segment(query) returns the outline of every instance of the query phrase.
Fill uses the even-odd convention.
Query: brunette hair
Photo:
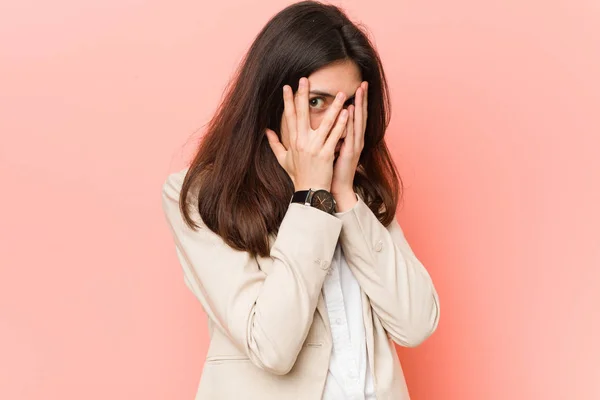
[[[264,132],[267,127],[278,133],[284,108],[282,89],[286,83],[296,92],[300,77],[307,77],[315,71],[333,62],[351,60],[360,68],[363,80],[368,81],[368,115],[364,144],[354,181],[355,190],[385,226],[392,222],[402,193],[403,185],[385,142],[384,135],[391,115],[388,88],[380,58],[366,34],[359,25],[352,23],[340,8],[315,1],[302,1],[291,5],[276,14],[258,34],[227,87],[221,104],[211,121],[187,172],[181,189],[180,206],[185,221],[194,230],[199,225],[192,219],[188,207],[189,193],[198,201],[193,203],[206,227],[216,233],[232,248],[263,256],[269,255],[269,235],[276,234],[290,202],[294,187],[289,176],[276,160]]]

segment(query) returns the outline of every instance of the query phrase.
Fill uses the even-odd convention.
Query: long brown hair
[[[335,61],[350,60],[356,63],[362,74],[362,80],[368,81],[368,116],[363,149],[354,181],[354,187],[377,217],[386,226],[393,220],[402,191],[402,182],[383,138],[391,115],[388,89],[380,58],[364,31],[349,20],[340,8],[315,1],[303,1],[291,5],[276,14],[259,33],[240,64],[225,92],[222,103],[208,125],[207,130],[185,177],[181,191],[180,207],[186,222],[193,229],[198,228],[188,208],[191,192],[203,223],[233,248],[262,256],[269,255],[269,234],[276,234],[288,207],[294,189],[291,179],[278,163],[270,148],[264,132],[267,127],[279,133],[283,108],[282,88],[286,83],[296,92],[299,79]]]

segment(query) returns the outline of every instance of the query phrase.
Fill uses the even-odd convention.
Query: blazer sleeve
[[[417,258],[406,240],[400,225],[395,218],[387,227],[382,224],[360,196],[356,194],[358,201],[352,209],[336,215],[343,223],[340,239],[343,252],[348,264],[363,290],[369,298],[374,313],[395,343],[407,347],[414,347],[420,344],[434,332],[438,325],[440,312],[439,299],[431,278],[427,271]]]
[[[183,269],[185,282],[199,300],[208,316],[257,367],[278,375],[287,374],[293,366],[310,329],[321,289],[342,228],[342,222],[336,217],[314,208],[297,203],[290,204],[271,249],[270,256],[274,264],[269,275],[260,269],[256,259],[247,252],[235,250],[225,244],[222,238],[203,225],[198,212],[194,207],[190,207],[193,219],[200,225],[200,229],[194,231],[185,224],[179,209],[179,196],[184,176],[171,174],[162,186],[162,206],[175,243],[177,256]]]

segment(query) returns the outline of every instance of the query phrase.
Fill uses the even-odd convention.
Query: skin
[[[361,84],[361,74],[359,69],[354,62],[348,60],[328,65],[316,71],[308,76],[310,90],[309,95],[310,124],[311,128],[316,130],[320,125],[326,111],[332,104],[336,94],[340,92],[344,93],[347,99],[344,108],[348,108],[349,105],[354,103],[354,97],[357,89]],[[282,117],[282,123],[280,132],[282,132],[282,143],[286,149],[289,149],[289,132],[286,125],[286,119]],[[346,136],[346,131],[340,140],[336,149],[336,155],[338,155],[343,141]]]
[[[363,81],[358,66],[350,60],[346,60],[328,65],[316,71],[307,77],[309,82],[309,116],[311,128],[316,130],[320,125],[328,108],[332,105],[336,94],[340,92],[346,96],[344,106],[348,111],[348,121],[345,129],[337,144],[335,151],[334,168],[331,190],[337,204],[337,212],[344,212],[352,208],[357,202],[353,187],[354,174],[358,165],[358,160],[364,144],[364,133],[367,117],[367,82]],[[290,148],[290,139],[285,118],[282,118],[281,133],[281,141],[286,150]]]

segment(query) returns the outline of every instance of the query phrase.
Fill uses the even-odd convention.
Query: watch
[[[311,206],[328,213],[332,215],[335,211],[336,202],[332,194],[328,191],[324,189],[320,189],[315,191],[311,189],[307,190],[303,190],[297,191],[292,195],[291,203],[300,203]]]

